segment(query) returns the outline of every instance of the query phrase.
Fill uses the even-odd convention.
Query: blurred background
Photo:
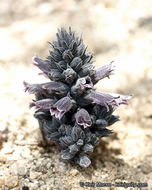
[[[96,181],[109,182],[122,181],[147,182],[150,190],[152,187],[152,85],[152,1],[132,0],[123,1],[119,0],[34,0],[27,1],[22,0],[0,0],[0,7],[0,103],[1,107],[0,118],[0,187],[6,187],[10,189],[22,188],[25,184],[32,189],[62,189],[76,189],[80,188],[79,181]],[[35,97],[27,95],[23,91],[23,80],[32,83],[37,83],[47,81],[44,77],[38,76],[39,70],[33,66],[31,60],[32,56],[37,55],[42,58],[48,57],[49,49],[48,41],[55,40],[57,29],[61,27],[68,29],[70,25],[78,36],[82,34],[84,42],[88,47],[88,51],[94,51],[94,64],[96,68],[102,65],[114,60],[116,65],[116,69],[115,74],[109,79],[105,79],[96,85],[97,89],[103,91],[134,95],[128,106],[122,106],[115,112],[120,115],[121,121],[111,127],[115,133],[111,137],[103,138],[102,144],[96,149],[94,157],[93,166],[85,170],[69,164],[64,164],[60,162],[58,150],[53,146],[49,152],[38,146],[39,137],[38,130],[38,123],[33,117],[33,110],[28,110],[28,103]]]

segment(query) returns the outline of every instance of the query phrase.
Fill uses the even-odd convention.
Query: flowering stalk
[[[128,105],[127,101],[132,97],[95,91],[94,86],[98,81],[112,75],[115,67],[113,62],[102,66],[95,70],[92,62],[93,52],[86,52],[87,48],[84,44],[82,38],[76,37],[74,32],[73,32],[70,27],[68,32],[63,28],[56,33],[57,39],[50,44],[52,48],[48,57],[44,60],[34,56],[32,59],[33,64],[41,70],[42,74],[52,81],[40,84],[30,84],[24,81],[25,92],[29,92],[29,94],[35,94],[35,99],[30,104],[29,108],[35,108],[36,111],[34,115],[36,119],[38,119],[41,131],[45,141],[50,145],[51,142],[54,142],[60,146],[61,151],[60,155],[62,160],[69,160],[78,164],[82,167],[87,167],[91,164],[90,153],[94,151],[94,147],[98,144],[101,137],[105,137],[112,133],[112,131],[106,128],[119,120],[118,116],[113,115],[113,111],[120,105],[123,104]]]

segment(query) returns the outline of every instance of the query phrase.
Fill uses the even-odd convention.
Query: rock
[[[37,179],[40,174],[41,173],[36,172],[31,170],[30,173],[30,179],[33,179],[31,180],[36,179]]]
[[[141,171],[146,174],[147,174],[152,172],[152,166],[151,165],[147,163],[143,163],[142,165],[141,163],[140,169],[141,167]]]
[[[40,180],[38,182],[39,187],[40,186],[44,185],[44,181]]]
[[[18,167],[17,170],[18,175],[24,176],[25,174],[26,176],[27,171],[28,170],[24,167]]]
[[[23,185],[22,190],[29,190],[29,187],[28,186],[24,186]]]
[[[18,177],[16,176],[5,176],[5,185],[9,188],[13,188],[17,186],[18,184]]]
[[[49,161],[46,166],[47,170],[48,169],[51,167],[51,163]]]
[[[75,176],[80,172],[76,169],[72,169],[70,173],[72,176]]]

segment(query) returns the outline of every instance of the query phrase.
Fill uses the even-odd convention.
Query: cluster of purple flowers
[[[57,34],[57,40],[50,43],[52,50],[46,60],[42,60],[36,56],[33,57],[33,64],[41,70],[43,75],[50,79],[50,82],[39,84],[30,84],[24,81],[25,91],[35,95],[36,100],[30,103],[30,108],[34,107],[36,110],[34,116],[38,119],[41,131],[45,141],[50,145],[50,142],[54,142],[60,146],[61,152],[61,158],[64,160],[71,160],[83,167],[87,167],[90,165],[91,161],[89,157],[90,153],[94,151],[94,146],[98,144],[101,137],[108,136],[112,131],[106,128],[119,120],[119,116],[112,115],[113,111],[121,104],[127,104],[127,100],[131,98],[131,96],[118,95],[95,91],[94,86],[98,81],[113,74],[115,67],[113,62],[102,66],[95,71],[92,62],[93,54],[90,52],[86,53],[86,48],[81,37],[75,37],[75,33],[69,27],[69,33],[63,28],[60,29]]]

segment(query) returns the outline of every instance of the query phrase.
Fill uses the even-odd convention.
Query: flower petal
[[[57,119],[58,112],[59,112],[55,106],[53,105],[52,107],[51,105],[50,112],[53,117],[54,114]]]
[[[84,86],[87,88],[93,88],[93,84],[90,77],[88,76],[86,77],[85,78],[85,82]]]
[[[81,109],[77,112],[75,116],[77,124],[85,126],[84,127],[84,128],[88,127],[92,125],[92,122],[89,114],[86,110],[82,108],[83,109]]]

